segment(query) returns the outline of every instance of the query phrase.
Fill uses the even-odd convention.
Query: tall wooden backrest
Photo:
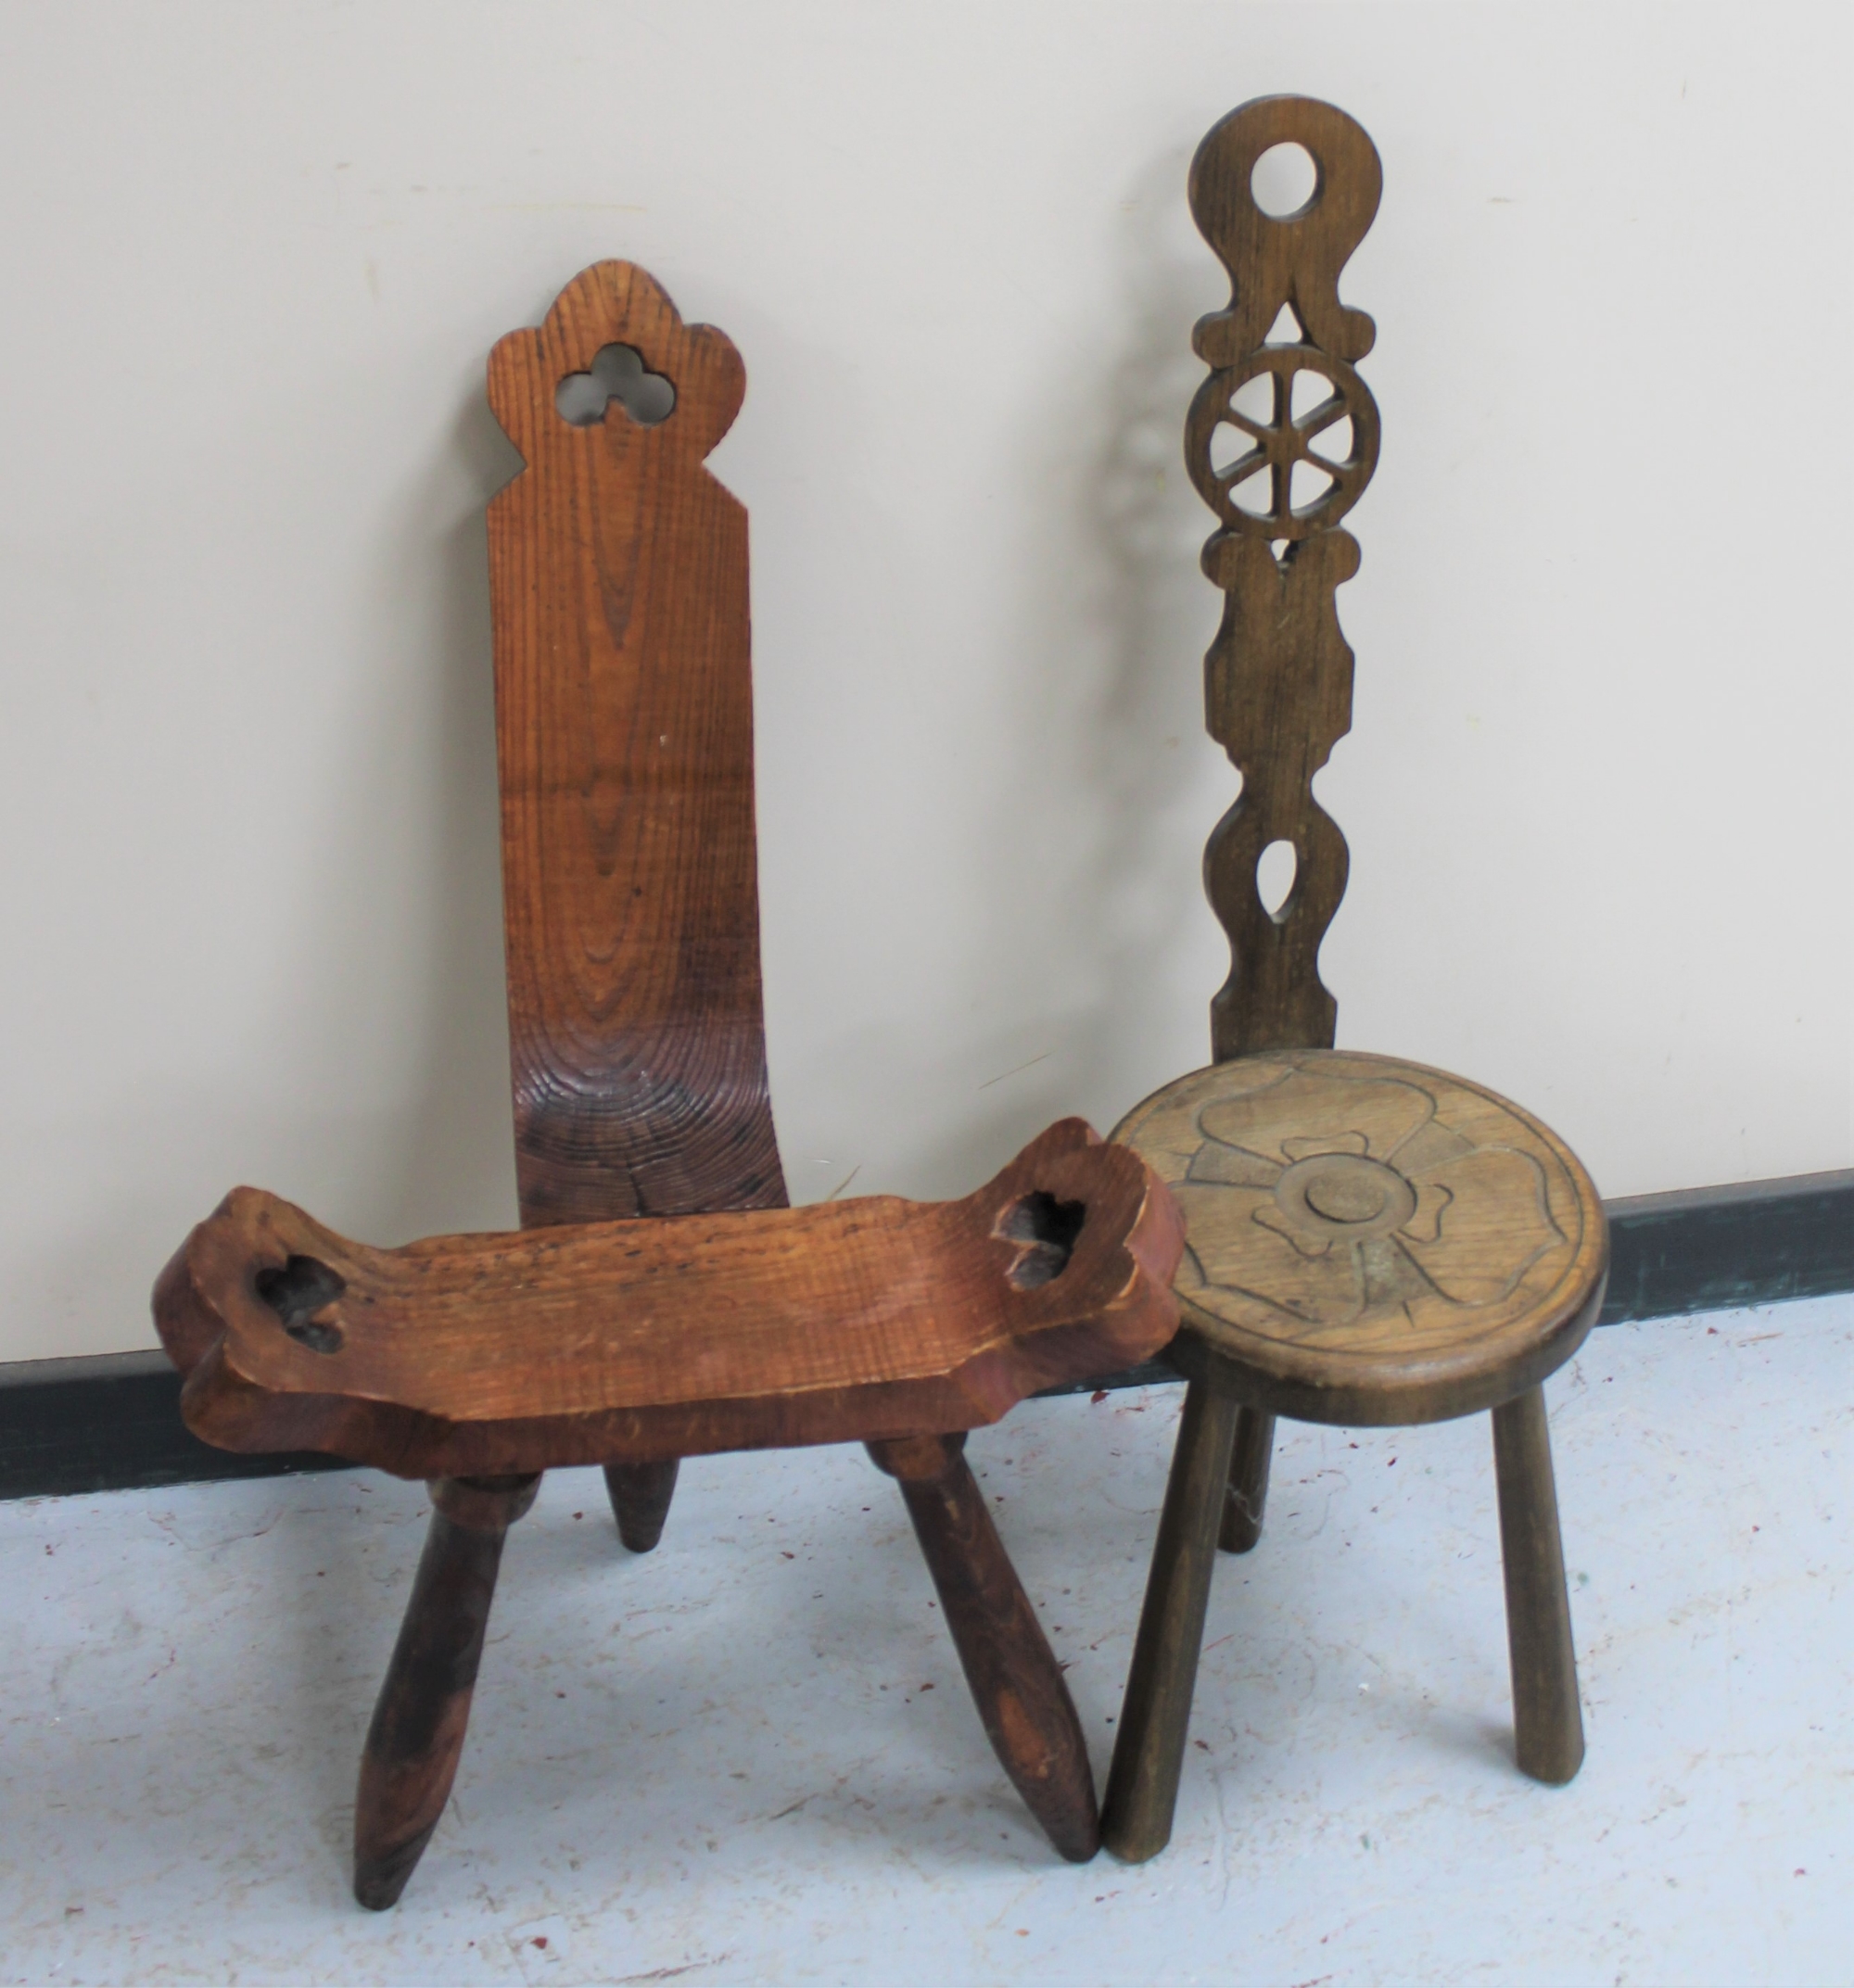
[[[1334,593],[1359,567],[1359,546],[1338,524],[1362,493],[1376,465],[1379,436],[1376,402],[1353,367],[1375,341],[1371,318],[1339,303],[1338,274],[1374,219],[1382,184],[1378,154],[1364,129],[1334,107],[1283,96],[1248,103],[1211,129],[1192,161],[1188,196],[1196,222],[1232,276],[1231,303],[1197,323],[1193,347],[1213,371],[1196,396],[1186,426],[1186,466],[1221,526],[1203,548],[1203,571],[1227,595],[1220,631],[1205,660],[1207,728],[1242,773],[1242,793],[1212,834],[1205,855],[1206,891],[1231,943],[1231,974],[1213,1001],[1213,1056],[1217,1062],[1260,1050],[1334,1044],[1337,1003],[1317,977],[1318,948],[1345,889],[1349,853],[1340,829],[1313,799],[1312,779],[1350,727],[1353,657],[1339,626]],[[1317,169],[1314,194],[1300,209],[1276,218],[1257,205],[1251,177],[1261,154],[1284,142],[1303,146]],[[1257,880],[1263,852],[1278,841],[1295,850],[1294,883],[1271,912]],[[1326,390],[1297,414],[1297,374]],[[1275,336],[1285,306],[1294,321]]]
[[[503,337],[489,361],[489,399],[527,465],[489,507],[508,988],[518,1184],[524,1226],[786,1204],[768,1099],[759,965],[746,511],[704,465],[741,407],[746,376],[737,348],[715,327],[684,324],[663,289],[636,266],[606,261],[583,272],[560,295],[540,327]]]

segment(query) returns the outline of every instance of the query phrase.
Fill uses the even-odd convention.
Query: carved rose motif
[[[1505,1145],[1476,1145],[1439,1121],[1434,1098],[1417,1083],[1389,1076],[1365,1081],[1291,1066],[1252,1089],[1217,1097],[1200,1108],[1194,1122],[1203,1140],[1175,1185],[1191,1238],[1176,1287],[1213,1313],[1229,1309],[1218,1295],[1255,1302],[1314,1328],[1345,1328],[1373,1314],[1402,1308],[1413,1322],[1505,1299],[1543,1255],[1567,1240],[1550,1210],[1544,1170],[1533,1155]]]

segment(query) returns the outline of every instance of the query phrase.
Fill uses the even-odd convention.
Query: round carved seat
[[[1302,1420],[1353,1425],[1410,1425],[1495,1407],[1541,1381],[1573,1353],[1595,1319],[1606,1260],[1605,1218],[1594,1184],[1568,1147],[1536,1118],[1484,1088],[1420,1065],[1375,1055],[1303,1048],[1235,1058],[1181,1078],[1138,1106],[1114,1133],[1171,1185],[1187,1220],[1187,1251],[1174,1287],[1187,1329],[1174,1355],[1190,1367],[1194,1343],[1221,1354],[1236,1395],[1252,1408]]]

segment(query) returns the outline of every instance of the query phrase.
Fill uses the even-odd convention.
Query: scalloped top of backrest
[[[745,396],[745,368],[739,351],[724,333],[712,325],[685,323],[666,291],[646,271],[632,263],[608,260],[584,270],[561,291],[540,326],[511,333],[496,343],[489,363],[489,399],[497,418],[529,464],[574,448],[578,425],[561,415],[556,400],[562,380],[587,372],[602,349],[615,344],[635,348],[650,372],[671,380],[676,397],[672,416],[661,422],[658,445],[699,463],[729,431]]]

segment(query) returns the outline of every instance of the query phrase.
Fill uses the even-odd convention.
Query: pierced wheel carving
[[[1196,488],[1227,528],[1271,539],[1298,540],[1335,525],[1361,496],[1376,465],[1379,437],[1378,413],[1369,390],[1352,367],[1308,344],[1261,347],[1237,364],[1213,373],[1195,397],[1187,426],[1187,463]],[[1238,411],[1235,400],[1244,386],[1264,376],[1272,382],[1272,417],[1266,422]],[[1328,383],[1331,393],[1298,419],[1291,412],[1294,376],[1303,372]],[[1303,462],[1331,479],[1314,500],[1297,507],[1292,500],[1293,470]],[[1214,431],[1225,424],[1239,432],[1251,446],[1220,470],[1213,460]],[[1347,419],[1351,424],[1351,444],[1343,459],[1319,450],[1318,439]],[[1245,485],[1264,502],[1238,503],[1238,490]]]

